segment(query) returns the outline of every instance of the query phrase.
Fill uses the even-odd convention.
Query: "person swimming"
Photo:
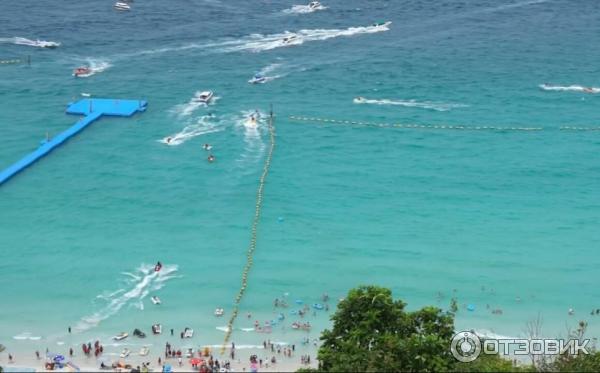
[[[207,161],[211,163],[215,161],[215,157],[213,155],[209,155],[207,159],[209,160]]]
[[[211,150],[212,148],[212,146],[210,144],[206,143],[203,145],[203,149],[207,151]]]

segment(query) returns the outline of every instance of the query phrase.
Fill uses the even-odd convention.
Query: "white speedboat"
[[[354,98],[353,102],[356,103],[364,103],[366,102],[366,98],[360,96],[355,98]]]
[[[151,299],[152,303],[156,305],[162,304],[161,303],[161,299],[156,296],[152,296]]]
[[[121,353],[120,356],[121,358],[125,358],[129,356],[130,354],[130,350],[128,348],[124,348]]]
[[[183,338],[192,338],[194,333],[193,329],[185,327],[183,334]]]
[[[282,39],[282,41],[284,44],[288,44],[288,45],[292,43],[297,40],[298,40],[298,36],[296,35],[291,35]]]
[[[147,356],[149,353],[149,348],[147,346],[143,346],[140,350],[139,352],[139,356]]]
[[[263,76],[259,74],[256,74],[253,78],[248,81],[249,83],[254,84],[261,84],[266,82],[266,78]]]
[[[204,91],[197,94],[196,95],[194,101],[202,103],[208,104],[213,97],[214,95],[212,91]]]
[[[128,333],[124,332],[122,332],[112,338],[115,340],[122,340],[128,337]]]
[[[214,312],[214,315],[218,317],[219,317],[223,316],[224,312],[224,309],[222,308],[216,308]]]
[[[161,324],[156,324],[152,325],[152,330],[153,334],[161,334],[162,332],[162,328]]]
[[[42,48],[47,48],[52,49],[60,46],[61,44],[57,42],[49,41],[36,40],[35,45]]]
[[[131,6],[125,2],[124,2],[119,1],[114,4],[114,9],[121,11],[127,11],[131,10]]]
[[[391,21],[387,21],[385,22],[377,22],[372,24],[371,26],[374,27],[385,27],[389,26],[392,22]]]
[[[321,8],[321,3],[317,1],[314,1],[310,2],[309,5],[308,5],[310,9],[315,10]]]

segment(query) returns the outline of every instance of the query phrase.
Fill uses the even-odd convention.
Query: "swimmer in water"
[[[208,158],[208,162],[211,163],[215,161],[215,157],[213,155],[209,155]]]
[[[212,148],[213,147],[209,144],[207,143],[203,145],[203,149],[207,151],[211,150]]]

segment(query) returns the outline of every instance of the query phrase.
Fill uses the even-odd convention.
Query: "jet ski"
[[[133,335],[138,337],[141,338],[145,338],[146,336],[146,334],[140,330],[136,328],[133,332]]]
[[[218,317],[219,317],[223,316],[224,312],[224,309],[222,308],[216,308],[214,312],[214,315]]]
[[[139,356],[147,356],[149,352],[149,348],[147,346],[143,346],[140,350],[139,352]]]
[[[212,91],[203,91],[196,95],[194,101],[202,103],[208,104],[213,97],[213,95],[214,95]]]
[[[263,76],[259,74],[256,74],[253,78],[248,81],[249,83],[254,84],[262,84],[266,82],[266,78]]]
[[[154,269],[156,273],[157,272],[160,271],[162,268],[162,264],[161,262],[157,262],[157,264],[156,264]]]
[[[84,67],[79,67],[75,69],[74,70],[72,75],[75,77],[87,77],[92,75],[93,71],[88,67],[82,66]]]
[[[122,340],[128,337],[128,333],[124,332],[121,333],[113,337],[114,340]]]
[[[152,325],[152,330],[153,334],[160,334],[162,333],[162,329],[161,324],[156,324]]]
[[[360,96],[353,99],[354,103],[362,103],[366,102],[366,99],[364,97]]]
[[[152,296],[151,299],[152,303],[156,305],[160,305],[161,304],[161,300],[156,296]]]

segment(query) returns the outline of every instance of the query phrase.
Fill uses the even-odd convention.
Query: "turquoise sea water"
[[[291,11],[294,1],[194,1],[170,5],[154,0],[136,1],[128,13],[115,13],[110,2],[47,3],[26,1],[17,6],[0,5],[0,59],[31,55],[32,65],[0,65],[0,167],[7,166],[35,148],[41,139],[66,129],[78,119],[64,114],[65,105],[85,92],[95,96],[149,100],[148,111],[129,119],[105,118],[0,188],[0,297],[0,343],[24,349],[103,338],[160,322],[168,329],[196,328],[193,344],[221,344],[226,320],[212,316],[217,305],[229,311],[239,287],[249,240],[258,182],[269,143],[264,120],[257,131],[244,126],[247,114],[257,109],[266,115],[272,103],[276,116],[277,145],[266,188],[257,252],[236,329],[277,317],[271,305],[275,297],[315,303],[325,291],[335,300],[360,283],[390,286],[412,309],[433,303],[446,308],[454,295],[461,305],[456,327],[482,329],[505,335],[520,335],[527,321],[542,313],[545,335],[563,334],[580,319],[588,319],[591,337],[600,332],[600,317],[588,313],[600,306],[598,291],[600,198],[600,132],[559,130],[561,126],[599,127],[598,95],[560,88],[575,85],[599,87],[600,2],[592,1],[326,1],[327,9],[309,13]],[[373,122],[436,125],[543,127],[543,132],[380,128],[292,121],[290,115]],[[239,344],[260,345],[265,338],[298,344],[306,334],[288,329],[294,317],[287,314],[285,331],[279,325],[271,336],[236,330],[232,339]],[[51,51],[14,43],[13,37],[59,41],[62,47]],[[206,108],[190,102],[196,91],[211,89],[219,99]],[[88,78],[72,79],[71,70],[86,63],[102,71]],[[311,339],[328,323],[325,311],[306,319],[315,325]],[[272,80],[255,86],[246,82],[260,70]],[[217,161],[209,165],[203,145],[211,142]],[[282,44],[285,30],[299,34],[292,46]],[[158,259],[167,265],[159,277],[149,270]],[[364,27],[381,20],[394,22],[388,27]],[[150,295],[158,295],[164,303],[160,307],[150,304]],[[160,142],[169,135],[176,140],[172,147]],[[353,103],[356,96],[366,97],[368,104]],[[540,89],[545,82],[558,90]],[[461,308],[473,303],[474,313]],[[68,325],[76,332],[65,337]],[[489,312],[500,307],[502,316]]]

